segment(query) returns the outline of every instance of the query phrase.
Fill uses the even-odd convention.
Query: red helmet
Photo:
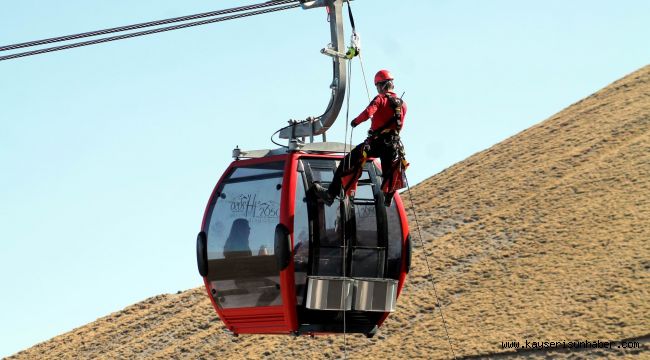
[[[387,70],[379,70],[375,76],[374,81],[375,85],[382,82],[394,79],[391,73]]]

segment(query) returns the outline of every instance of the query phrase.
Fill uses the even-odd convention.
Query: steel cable
[[[193,20],[197,19],[222,15],[250,10],[296,2],[298,0],[279,0],[277,1],[270,1],[263,3],[226,9],[215,11],[185,16],[130,25],[94,31],[76,34],[31,41],[27,42],[0,46],[0,51],[4,51],[53,43],[78,39],[83,38],[109,34],[112,33],[121,32],[155,26],[163,25],[178,22]]]
[[[143,31],[87,41],[65,45],[25,52],[8,55],[0,57],[0,61],[3,61],[17,58],[31,56],[45,53],[98,44],[107,42],[120,40],[174,30],[230,20],[284,10],[295,8],[300,6],[300,4],[291,4],[262,10],[210,19],[172,26]]]

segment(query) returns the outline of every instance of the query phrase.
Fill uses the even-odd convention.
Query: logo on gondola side
[[[233,216],[253,219],[257,219],[259,221],[263,221],[266,219],[277,219],[279,216],[279,212],[280,204],[272,200],[266,201],[258,200],[257,194],[240,194],[233,199],[229,201],[230,205],[230,209],[233,215]]]

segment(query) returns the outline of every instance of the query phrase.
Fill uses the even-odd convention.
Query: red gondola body
[[[358,204],[351,202],[328,208],[308,192],[311,182],[333,173],[337,161],[341,161],[341,154],[298,151],[257,158],[233,161],[215,187],[206,208],[199,238],[203,237],[203,248],[198,250],[199,269],[203,258],[205,263],[204,282],[213,306],[227,328],[235,334],[310,334],[343,332],[341,312],[346,311],[348,316],[346,332],[361,332],[371,337],[389,314],[390,304],[384,311],[382,302],[389,303],[392,289],[393,302],[399,296],[409,269],[411,248],[406,213],[399,195],[395,195],[393,205],[389,208],[384,207],[378,185],[380,178],[378,161],[368,162],[364,184],[374,197]],[[352,292],[347,292],[337,312],[321,306],[321,302],[333,301],[334,293],[327,298],[315,299],[317,291],[312,288],[319,275],[338,275],[340,279],[356,274],[360,284],[365,285],[364,279],[370,281],[371,293],[379,294],[380,282],[385,276],[394,285],[387,296],[373,302],[382,304],[370,311],[345,310],[345,301],[352,298]],[[289,248],[286,252],[288,258],[282,264],[282,249],[278,247],[278,228],[272,255],[268,255],[269,242],[263,244],[261,238],[268,239],[267,233],[274,222],[287,231]],[[246,236],[244,249],[230,252],[228,242],[235,238],[237,223]],[[347,243],[330,245],[331,241],[349,241],[340,239],[355,239],[357,247]],[[223,191],[227,187],[250,188],[245,195],[241,190]],[[227,240],[225,228],[234,217]],[[238,251],[245,253],[240,257],[228,257]],[[258,256],[253,256],[253,251],[260,242]],[[366,215],[368,220],[360,220],[362,209]],[[342,290],[349,285],[343,280]],[[295,200],[297,191],[302,199]],[[278,210],[274,207],[279,196]],[[364,247],[363,241],[373,244]],[[372,232],[373,223],[377,230]],[[280,194],[273,194],[275,188]]]

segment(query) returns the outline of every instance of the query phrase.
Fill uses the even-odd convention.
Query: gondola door
[[[296,266],[296,280],[301,279],[302,284],[298,284],[297,289],[302,289],[302,293],[298,295],[300,301],[298,309],[299,331],[305,333],[342,332],[342,320],[343,312],[351,309],[352,280],[348,277],[349,270],[344,262],[349,256],[349,244],[344,244],[344,235],[347,243],[352,236],[347,201],[342,202],[337,198],[330,207],[317,199],[314,193],[307,190],[304,204],[301,211],[296,205],[296,215],[307,212],[309,223],[294,227],[294,231],[305,233],[301,228],[308,227],[309,243],[309,265],[301,270]],[[298,170],[304,181],[304,188],[308,189],[315,182],[319,182],[326,187],[330,186],[340,157],[305,157],[299,162]],[[300,257],[301,251],[296,251],[296,265]],[[307,254],[303,249],[302,254]],[[300,278],[299,273],[303,274]]]
[[[380,278],[385,276],[387,240],[386,221],[386,212],[383,206],[377,206],[383,199],[379,190],[380,177],[373,163],[367,163],[359,180],[355,196],[347,198],[342,202],[337,198],[332,205],[328,206],[312,197],[309,209],[310,227],[312,235],[312,256],[310,276],[334,276]],[[317,181],[327,188],[332,180],[338,160],[320,158],[302,160],[301,164],[308,186]]]
[[[309,268],[304,270],[305,276],[297,288],[304,290],[304,296],[298,295],[300,302],[305,305],[298,310],[301,332],[344,332],[344,325],[347,332],[373,333],[383,313],[356,311],[353,307],[353,288],[357,279],[382,279],[385,273],[386,241],[385,231],[379,231],[385,224],[385,211],[382,206],[378,206],[377,195],[379,191],[378,176],[374,169],[373,163],[369,162],[365,168],[357,189],[357,197],[346,197],[342,202],[338,197],[330,207],[326,205],[312,194],[307,193],[304,209],[308,209],[310,243],[309,250]],[[336,168],[340,159],[320,157],[302,159],[298,168],[307,188],[316,181],[326,187],[330,185]],[[308,227],[304,224],[293,229]]]
[[[348,223],[345,208],[338,199],[330,206],[326,206],[322,201],[310,201],[310,219],[312,234],[312,258],[310,275],[315,276],[327,276],[336,277],[347,276],[343,272],[344,244],[343,240],[344,234],[349,240],[351,233],[346,231],[345,227]],[[338,161],[331,159],[323,158],[319,159],[310,159],[302,162],[308,183],[320,182],[324,187],[329,187],[334,175]]]

